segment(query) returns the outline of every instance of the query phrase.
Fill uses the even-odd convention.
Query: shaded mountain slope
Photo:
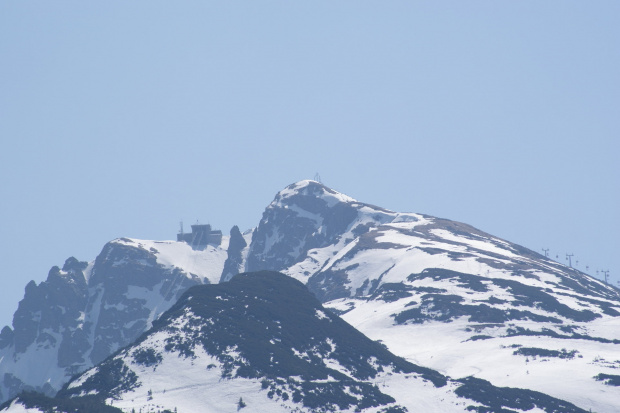
[[[36,390],[49,395],[54,395],[71,376],[96,364],[118,349],[130,343],[151,326],[153,321],[173,304],[189,286],[218,281],[226,258],[226,244],[217,247],[209,246],[204,250],[198,251],[181,242],[144,241],[122,238],[107,243],[94,261],[88,264],[69,257],[62,269],[54,266],[50,271],[47,280],[39,284],[31,282],[26,286],[25,295],[14,316],[13,327],[4,327],[0,335],[0,400],[6,400],[24,390]]]
[[[70,382],[57,396],[61,399],[92,395],[124,410],[176,409],[180,412],[224,412],[228,411],[317,412],[323,411],[394,412],[418,411],[435,412],[478,411],[482,412],[525,411],[535,408],[548,412],[584,412],[573,405],[536,392],[517,389],[500,389],[480,380],[472,379],[456,381],[430,369],[418,366],[392,354],[380,344],[370,340],[338,317],[323,308],[318,300],[299,282],[278,273],[265,272],[239,274],[228,283],[193,287],[136,342]]]

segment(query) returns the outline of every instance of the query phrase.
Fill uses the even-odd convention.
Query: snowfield
[[[223,269],[224,263],[227,257],[227,252],[229,237],[223,235],[221,245],[217,246],[209,245],[203,250],[195,250],[188,244],[184,242],[170,241],[155,241],[123,238],[112,241],[114,242],[150,251],[154,253],[158,264],[170,269],[177,268],[189,275],[193,275],[198,277],[205,282],[205,280],[213,284],[218,283]]]

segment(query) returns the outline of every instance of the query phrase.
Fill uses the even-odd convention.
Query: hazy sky
[[[320,174],[324,183],[359,200],[397,211],[419,212],[464,222],[539,252],[545,247],[564,264],[566,253],[574,253],[579,268],[596,276],[596,270],[609,269],[615,284],[620,278],[620,168],[617,158],[620,151],[620,1],[606,1],[348,1],[104,1],[0,1],[0,259],[1,265],[0,324],[9,324],[28,280],[43,281],[52,265],[62,266],[67,257],[92,261],[107,241],[123,236],[148,239],[175,239],[179,221],[209,223],[227,233],[236,223],[243,231],[257,225],[265,207],[285,185]]]

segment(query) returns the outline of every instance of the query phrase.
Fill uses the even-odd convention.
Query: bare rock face
[[[236,224],[230,231],[230,237],[226,260],[224,266],[220,280],[220,282],[225,282],[230,280],[235,275],[243,271],[244,259],[244,250],[248,245]]]
[[[253,236],[247,263],[246,270],[253,271],[265,269],[282,270],[305,258],[310,249],[322,247],[336,243],[358,216],[358,209],[362,204],[342,202],[338,193],[316,182],[304,181],[300,183],[291,185],[279,193],[274,200],[267,208]]]

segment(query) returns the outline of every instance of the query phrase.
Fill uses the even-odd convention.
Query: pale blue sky
[[[620,1],[413,1],[376,2],[363,1],[261,2],[149,1],[6,1],[0,2],[0,166],[1,186],[0,257],[3,285],[0,291],[0,325],[9,323],[28,280],[44,281],[51,266],[61,265],[68,256],[92,261],[107,241],[122,236],[150,239],[174,239],[181,218],[189,225],[199,219],[227,232],[235,223],[243,230],[255,226],[274,194],[288,184],[320,173],[324,183],[357,199],[399,211],[419,212],[461,221],[540,252],[545,246],[564,263],[566,252],[574,253],[581,270],[607,269],[619,281],[620,142]]]

